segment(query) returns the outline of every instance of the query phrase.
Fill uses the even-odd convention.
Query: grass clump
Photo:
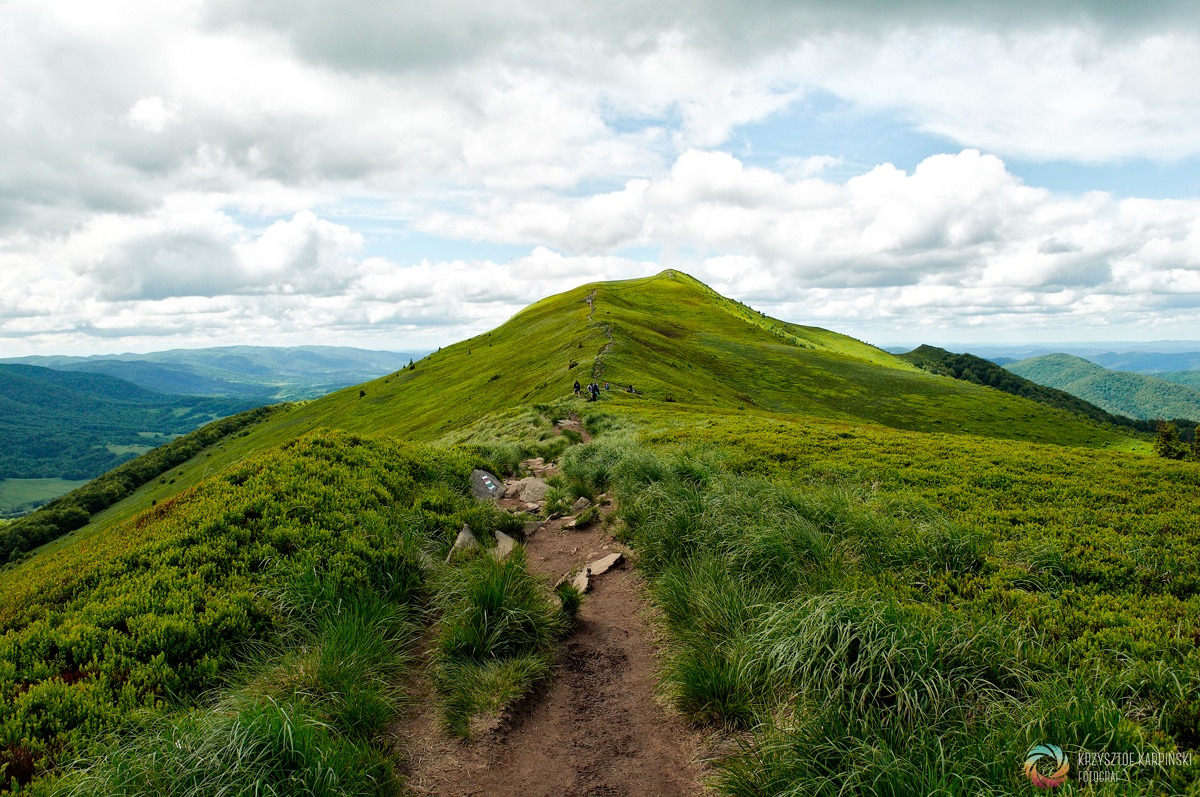
[[[110,742],[97,761],[61,784],[55,793],[74,797],[168,795],[175,797],[254,797],[264,794],[330,797],[395,794],[389,765],[380,751],[358,745],[335,734],[303,699],[281,701],[264,697],[248,697],[210,710],[192,712],[174,720],[157,722],[124,740]]]
[[[577,528],[583,528],[600,520],[601,516],[599,508],[593,504],[586,507],[575,516],[575,524]]]
[[[545,587],[527,569],[524,548],[519,545],[506,560],[480,555],[444,572],[436,599],[441,614],[434,649],[434,681],[443,701],[443,723],[448,731],[465,739],[472,734],[472,723],[493,716],[534,685],[548,677],[553,668],[555,644],[569,626],[569,612],[578,605],[568,596],[557,607]]]
[[[417,630],[406,605],[375,591],[347,591],[339,579],[309,572],[282,590],[280,608],[290,623],[277,648],[260,648],[260,658],[240,671],[241,685],[214,696],[211,705],[144,720],[140,727],[113,735],[96,745],[52,791],[73,797],[128,797],[164,794],[192,797],[215,795],[396,795],[398,786],[381,738],[396,714],[400,692],[398,679],[407,662],[406,652]]]

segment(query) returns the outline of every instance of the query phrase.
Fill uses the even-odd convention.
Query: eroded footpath
[[[700,739],[679,718],[669,714],[656,696],[655,651],[641,579],[628,561],[630,552],[612,537],[609,523],[597,522],[582,529],[570,528],[570,517],[547,520],[527,536],[526,547],[530,567],[551,585],[564,575],[621,552],[622,558],[606,572],[592,576],[575,632],[568,638],[556,677],[513,709],[492,728],[481,729],[470,742],[453,739],[438,729],[431,687],[421,679],[412,712],[398,730],[406,765],[407,788],[414,795],[521,795],[531,797],[689,797],[707,794],[701,783],[705,773],[699,761]],[[610,515],[616,508],[606,498],[597,499],[602,515]],[[527,502],[513,496],[501,502],[515,507]]]

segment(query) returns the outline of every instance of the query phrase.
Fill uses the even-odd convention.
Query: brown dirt
[[[656,661],[641,579],[628,562],[591,579],[591,588],[580,611],[578,628],[567,641],[556,677],[488,729],[482,729],[470,743],[453,739],[437,729],[432,690],[423,677],[417,686],[413,712],[397,730],[410,791],[416,795],[560,797],[698,797],[708,792],[700,785],[705,772],[700,760],[701,739],[677,717],[668,713],[656,697]],[[525,542],[530,566],[549,583],[614,551],[630,552],[614,540],[603,522],[581,530],[565,529],[566,518],[547,522]],[[611,503],[601,509],[610,514]]]

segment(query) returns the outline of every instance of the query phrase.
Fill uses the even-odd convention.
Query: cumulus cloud
[[[1109,320],[1152,311],[1179,324],[1194,303],[1200,251],[1196,201],[1142,200],[1103,193],[1065,196],[1020,181],[1004,164],[1013,158],[1079,163],[1200,158],[1200,87],[1176,76],[1200,71],[1200,6],[1173,1],[1131,5],[1061,0],[759,3],[669,0],[656,4],[454,0],[442,4],[221,0],[178,4],[123,0],[107,5],[9,0],[0,11],[0,196],[0,337],[26,346],[213,335],[298,336],[319,326],[336,334],[430,339],[497,322],[524,303],[585,280],[683,267],[740,297],[851,324],[917,317],[974,322],[1034,317]],[[794,109],[816,91],[859,113],[883,115],[955,144],[908,170],[885,164],[852,165],[797,138],[771,159],[738,158],[731,143],[746,127]],[[529,254],[510,263],[452,253],[455,243],[517,245]],[[437,255],[396,258],[387,243],[415,230],[432,237]],[[358,203],[385,209],[369,225],[341,213]]]
[[[565,203],[559,200],[508,207],[478,207],[460,218],[437,213],[420,222],[429,230],[452,236],[526,241],[546,239],[571,252],[616,251],[631,247],[654,246],[692,250],[718,285],[740,296],[768,299],[779,292],[819,286],[834,288],[913,285],[1050,290],[1105,287],[1126,294],[1168,284],[1183,291],[1198,268],[1196,219],[1200,217],[1200,201],[1123,200],[1097,191],[1076,199],[1026,185],[996,157],[967,149],[955,155],[932,155],[909,173],[887,164],[841,183],[815,178],[793,178],[765,169],[748,167],[726,152],[690,151],[679,157],[668,174],[655,180],[632,180],[621,190]]]

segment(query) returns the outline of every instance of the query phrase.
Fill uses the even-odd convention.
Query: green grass
[[[493,331],[447,347],[393,374],[285,409],[244,436],[222,441],[137,491],[125,502],[98,515],[81,535],[98,532],[250,456],[316,429],[335,428],[356,433],[393,435],[425,441],[499,440],[532,406],[586,412],[609,410],[618,413],[662,406],[668,394],[682,411],[741,412],[770,418],[796,415],[956,435],[972,435],[1125,451],[1150,451],[1149,442],[1080,420],[1077,416],[981,386],[925,373],[897,357],[838,333],[776,321],[727,299],[682,273],[670,271],[651,278],[588,285],[536,302]],[[571,382],[592,380],[592,371],[615,386],[595,405],[571,397]],[[631,383],[639,392],[632,395],[622,390]],[[594,314],[585,300],[594,293]]]
[[[755,731],[743,752],[720,762],[720,792],[739,795],[1014,793],[1029,786],[1016,777],[1023,752],[1039,741],[1055,742],[1071,752],[1189,750],[1200,748],[1200,656],[1194,643],[1200,629],[1200,524],[1185,497],[1200,485],[1200,468],[1194,464],[960,435],[934,435],[818,421],[773,419],[662,408],[626,416],[625,429],[566,456],[564,474],[618,492],[627,529],[667,626],[664,684],[676,707],[692,721]],[[1095,794],[1176,794],[1200,787],[1200,767],[1127,771]]]
[[[141,455],[151,450],[156,446],[146,445],[119,445],[109,444],[104,447],[114,455],[121,456],[128,454]]]
[[[527,571],[523,546],[518,546],[507,559],[500,561],[485,552],[443,572],[436,602],[441,608],[433,655],[434,681],[443,700],[442,724],[450,733],[463,738],[470,738],[474,725],[495,716],[533,686],[547,679],[552,672],[557,641],[569,628],[571,619],[578,608],[580,596],[565,589],[555,595]]]
[[[286,672],[319,672],[319,644],[286,630],[293,619],[332,602],[327,581],[303,575],[318,563],[346,583],[375,583],[398,602],[435,608],[435,676],[448,729],[465,736],[551,672],[554,640],[578,608],[579,596],[534,583],[522,567],[469,556],[424,581],[463,523],[484,534],[517,522],[466,499],[466,475],[475,464],[512,474],[527,456],[562,456],[549,498],[556,509],[603,492],[618,494],[624,527],[664,618],[664,688],[678,710],[695,722],[735,729],[746,746],[719,763],[721,789],[728,794],[964,794],[1020,792],[1019,759],[1034,742],[1058,743],[1071,752],[1200,749],[1200,526],[1191,497],[1200,485],[1200,464],[1158,460],[1147,442],[991,389],[931,375],[846,336],[768,319],[674,272],[654,278],[588,286],[539,302],[493,332],[450,347],[383,379],[287,409],[164,472],[67,539],[2,575],[0,683],[9,699],[0,754],[25,754],[38,710],[80,718],[35,752],[43,763],[137,712],[189,702],[193,721],[234,732],[239,708],[201,703],[227,662],[243,661],[263,645],[285,645]],[[366,676],[331,674],[289,687],[303,702],[275,701],[362,740],[387,711],[373,698],[336,703]],[[1094,794],[1194,794],[1200,769],[1125,773],[1125,783]],[[555,433],[555,421],[577,412],[595,441],[582,447]],[[575,375],[615,384],[595,405],[569,395]],[[298,727],[309,721],[273,718],[262,727]],[[164,641],[188,656],[158,660]],[[364,620],[348,636],[372,635]],[[439,443],[396,443],[397,436]]]
[[[392,602],[378,592],[342,593],[338,581],[303,577],[283,591],[288,601],[280,608],[290,616],[290,646],[245,668],[244,684],[220,694],[211,705],[166,715],[100,741],[56,786],[55,793],[93,797],[158,794],[200,797],[215,795],[390,795],[398,792],[398,783],[383,746],[376,743],[397,714],[399,677],[407,660],[404,653],[416,633],[403,602]]]
[[[0,765],[7,766],[6,777],[23,783],[48,771],[89,740],[115,730],[140,713],[152,715],[191,703],[223,684],[238,663],[254,658],[264,645],[313,646],[290,628],[309,623],[323,637],[325,655],[312,665],[349,667],[340,636],[322,629],[326,618],[353,607],[351,599],[369,589],[393,604],[419,606],[429,595],[423,586],[427,561],[442,558],[463,522],[484,533],[499,529],[512,532],[519,521],[469,496],[469,474],[479,457],[467,450],[434,448],[328,432],[308,436],[246,462],[109,531],[36,556],[3,574],[0,611]],[[354,735],[358,716],[371,730],[372,699],[363,698],[336,716]],[[335,692],[349,694],[371,680],[351,667]],[[350,636],[388,639],[362,623]],[[338,680],[321,674],[325,685]]]
[[[8,479],[0,480],[0,515],[28,511],[36,505],[49,501],[86,484],[88,480],[67,480],[55,478],[43,479]]]

